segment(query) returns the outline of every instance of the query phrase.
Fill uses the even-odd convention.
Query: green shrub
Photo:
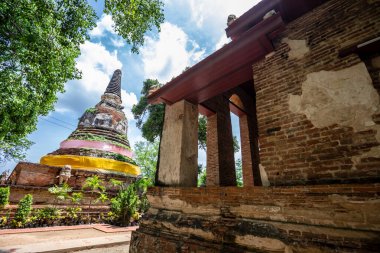
[[[112,199],[111,200],[111,209],[112,213],[116,215],[116,220],[123,226],[127,226],[130,224],[131,218],[137,212],[139,204],[139,199],[137,193],[136,188],[134,184],[130,184],[126,189],[122,190],[120,190],[116,197]]]
[[[111,199],[111,211],[108,216],[108,220],[119,225],[126,226],[130,224],[133,220],[135,222],[139,220],[140,214],[144,213],[149,209],[150,205],[147,198],[146,194],[148,187],[152,185],[152,183],[149,179],[145,178],[140,178],[126,187],[120,181],[116,180],[110,180],[111,183],[116,186],[119,186],[119,191],[115,198]]]
[[[53,223],[61,218],[61,210],[55,207],[48,206],[41,209],[39,209],[36,211],[35,218],[38,222],[38,223],[42,225],[44,224],[48,225],[52,225]]]
[[[0,208],[1,208],[8,204],[9,202],[10,188],[8,187],[0,187]]]
[[[83,198],[83,194],[80,192],[75,192],[71,194],[70,198],[73,204],[78,205],[79,205],[81,201]]]
[[[48,191],[52,194],[56,196],[55,205],[55,206],[59,203],[57,202],[63,201],[67,199],[69,199],[69,193],[72,192],[72,187],[71,189],[67,183],[65,183],[61,186],[57,186],[55,185],[52,187],[48,188]]]
[[[16,212],[14,220],[22,225],[24,225],[27,221],[32,209],[33,196],[31,194],[27,194],[19,201],[18,208]]]
[[[66,210],[67,218],[71,219],[72,220],[78,219],[79,218],[79,214],[82,212],[82,208],[78,207],[68,207]]]

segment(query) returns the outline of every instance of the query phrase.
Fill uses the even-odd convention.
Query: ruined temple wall
[[[148,194],[151,207],[143,219],[138,230],[133,232],[130,249],[130,253],[205,252],[228,252],[232,253],[257,252],[378,252],[380,246],[378,241],[380,228],[380,221],[377,212],[379,205],[378,197],[379,191],[379,184],[369,184],[367,185],[337,185],[282,187],[216,187],[194,188],[150,188]]]
[[[380,61],[378,57],[362,59],[356,54],[339,57],[339,51],[345,48],[380,36],[380,1],[372,1],[330,0],[308,13],[288,24],[284,32],[274,41],[275,51],[253,65],[259,135],[261,169],[266,171],[271,185],[321,184],[343,182],[378,182],[380,178],[380,132],[379,77]]]
[[[19,186],[42,187],[49,187],[54,185],[58,185],[59,181],[58,177],[60,172],[62,168],[35,163],[23,162],[19,162],[13,171],[8,180],[9,184]],[[81,189],[85,182],[86,178],[96,175],[102,180],[106,183],[107,189],[112,190],[116,190],[109,181],[111,178],[127,183],[134,182],[135,178],[128,176],[126,176],[116,173],[92,170],[94,171],[87,170],[73,169],[71,171],[71,176],[68,181],[69,186],[75,189]]]

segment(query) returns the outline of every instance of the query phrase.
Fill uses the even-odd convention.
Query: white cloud
[[[227,37],[225,34],[222,34],[222,35],[217,43],[215,47],[215,50],[217,50],[221,48],[226,44],[227,44],[232,40],[228,38]]]
[[[192,21],[195,22],[196,26],[199,28],[203,26],[203,23],[205,18],[204,14],[205,2],[203,1],[190,0],[189,3],[192,16]]]
[[[234,14],[238,17],[252,7],[257,4],[261,0],[236,0],[232,1],[218,0],[191,0],[186,2],[188,2],[193,22],[200,28],[207,25],[218,29],[222,30],[226,28],[227,18],[229,14]]]
[[[107,31],[113,34],[116,34],[113,27],[115,25],[113,20],[112,19],[111,15],[105,14],[103,14],[100,20],[96,23],[96,27],[91,31],[89,32],[90,36],[96,37],[100,37],[105,36],[105,32]]]
[[[125,41],[123,40],[125,39],[119,38],[111,38],[111,40],[112,44],[116,47],[122,47],[126,45]]]
[[[137,97],[135,93],[131,92],[129,93],[125,91],[127,90],[122,89],[121,92],[121,96],[124,108],[124,112],[126,115],[128,120],[131,121],[133,120],[133,115],[131,111],[131,110],[133,106],[134,105],[138,103]]]
[[[76,60],[77,67],[82,73],[82,78],[79,80],[75,80],[69,81],[66,85],[66,92],[62,94],[59,94],[59,99],[56,108],[58,108],[58,112],[64,113],[69,110],[79,115],[81,115],[86,108],[95,105],[99,100],[101,95],[106,88],[115,69],[121,69],[122,65],[121,61],[118,58],[118,54],[116,50],[112,52],[108,51],[101,43],[94,43],[87,41],[80,46],[81,54]]]
[[[192,65],[203,58],[205,51],[199,47],[197,43],[193,41],[190,41],[187,35],[182,29],[177,26],[167,22],[164,22],[161,27],[161,31],[158,40],[147,36],[146,39],[145,45],[141,50],[142,59],[144,66],[145,78],[157,78],[160,82],[165,83],[182,72],[187,67]]]
[[[78,81],[79,86],[83,87],[86,91],[94,92],[100,95],[105,89],[110,79],[110,77],[116,69],[120,69],[122,67],[122,63],[118,58],[116,50],[112,52],[108,51],[101,43],[94,43],[87,41],[80,47],[81,51],[81,55],[77,60],[77,65],[78,69],[82,71],[82,79]]]

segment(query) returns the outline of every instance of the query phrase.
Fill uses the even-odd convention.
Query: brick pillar
[[[233,144],[232,130],[229,106],[229,102],[224,97],[220,96],[204,103],[210,106],[216,113],[208,117],[207,126],[207,177],[206,186],[236,186],[236,177]]]
[[[254,184],[253,169],[253,158],[251,154],[251,148],[249,132],[248,121],[248,115],[244,115],[240,117],[239,118],[240,132],[241,144],[242,166],[243,182],[243,186],[253,186]]]
[[[256,128],[254,119],[247,115],[243,115],[239,117],[240,132],[241,142],[242,166],[243,178],[243,186],[262,186],[259,168],[258,140],[257,136],[257,132],[255,133]]]
[[[196,187],[197,183],[197,167],[198,145],[198,107],[184,100],[182,100],[170,106],[166,105],[164,124],[162,135],[160,150],[160,156],[158,178],[158,185],[171,186],[177,186]]]

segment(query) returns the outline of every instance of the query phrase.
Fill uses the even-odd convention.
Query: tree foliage
[[[243,182],[242,167],[242,161],[241,159],[237,159],[235,163],[236,180],[237,184],[238,187],[242,187],[243,186]]]
[[[148,103],[148,96],[150,91],[158,88],[162,86],[157,80],[148,79],[143,82],[143,86],[141,92],[141,96],[138,103],[132,107],[132,112],[137,126],[142,132],[143,137],[150,142],[154,142],[157,137],[160,136],[162,130],[163,124],[164,114],[165,108],[163,104],[158,104],[154,105]]]
[[[137,122],[136,124],[139,129],[141,129],[143,137],[150,142],[154,143],[153,142],[160,137],[163,128],[165,108],[164,104],[149,104],[147,99],[149,92],[158,88],[162,86],[157,80],[149,79],[144,81],[139,102],[133,106],[132,111],[134,118]],[[198,138],[199,148],[206,150],[206,127],[207,121],[204,116],[199,117]]]
[[[141,170],[144,177],[148,178],[153,185],[155,181],[155,179],[156,167],[159,147],[159,143],[157,140],[153,142],[140,141],[135,144],[134,152],[135,154],[135,159]]]
[[[24,158],[24,152],[32,144],[25,137],[35,129],[39,115],[47,115],[54,107],[58,92],[64,92],[64,84],[69,80],[81,78],[81,74],[75,65],[75,60],[80,54],[80,45],[89,39],[88,32],[95,26],[96,16],[94,9],[90,6],[87,0],[2,0],[0,4],[0,152],[0,162],[12,159],[18,160]],[[163,10],[163,4],[161,0],[105,0],[105,13],[112,15],[115,25],[116,32],[132,45],[132,52],[138,52],[138,47],[144,43],[144,34],[154,28],[159,28],[164,19]]]
[[[96,16],[94,11],[88,4],[86,0],[20,0],[16,1],[6,0],[0,2],[0,117],[2,121],[0,125],[0,150],[6,158],[22,158],[23,148],[27,148],[31,144],[24,137],[35,130],[38,116],[45,115],[53,109],[54,104],[57,99],[56,92],[64,92],[64,85],[68,80],[81,78],[80,72],[75,68],[75,59],[80,53],[79,45],[88,39],[87,31],[95,25]],[[11,148],[17,146],[21,148]]]
[[[25,158],[25,153],[28,148],[32,145],[32,142],[28,140],[24,137],[20,137],[18,140],[14,135],[13,137],[7,134],[7,138],[1,140],[1,136],[0,139],[0,163],[3,163],[10,160],[20,160]],[[1,125],[0,128],[1,130]]]
[[[141,95],[138,103],[132,107],[132,111],[137,126],[141,131],[144,138],[150,142],[154,143],[153,142],[160,137],[162,130],[164,121],[165,107],[163,104],[149,104],[148,101],[149,92],[163,86],[157,81],[159,80],[148,79],[143,82],[143,86],[141,91]],[[201,149],[206,150],[207,124],[207,118],[203,116],[199,116],[198,123],[198,147]],[[239,151],[239,144],[236,136],[233,136],[234,151],[237,152]]]
[[[159,0],[105,0],[105,13],[111,14],[112,18],[115,23],[115,29],[117,33],[125,39],[127,43],[132,44],[132,52],[138,53],[138,47],[144,44],[144,34],[148,31],[155,27],[159,30],[160,28],[160,24],[164,21],[163,6],[163,2]]]

